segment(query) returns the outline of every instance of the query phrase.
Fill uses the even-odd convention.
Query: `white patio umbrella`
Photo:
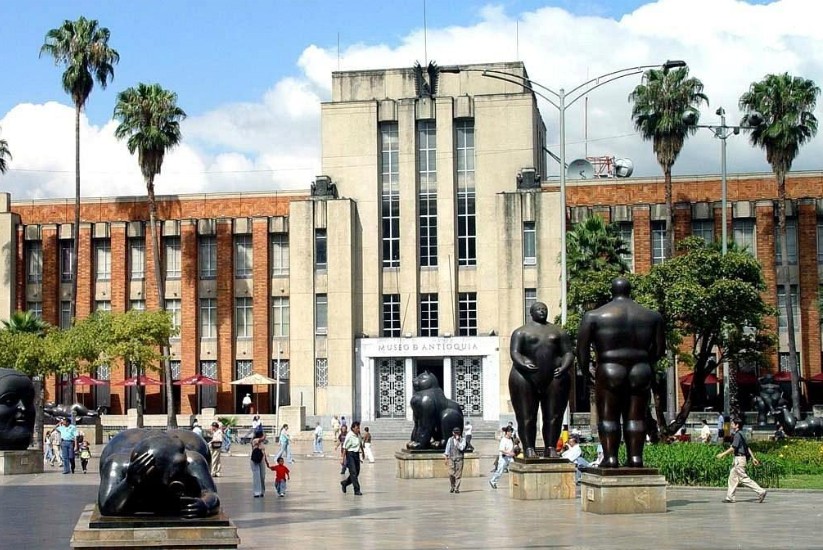
[[[233,385],[250,385],[254,386],[259,385],[277,385],[279,381],[257,373],[252,373],[252,374],[229,383]],[[255,390],[255,405],[257,410],[259,411],[259,396]],[[285,383],[280,380],[280,384]]]

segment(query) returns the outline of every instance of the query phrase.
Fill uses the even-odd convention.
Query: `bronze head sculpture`
[[[29,377],[19,371],[6,368],[0,368],[0,450],[24,450],[28,448],[32,440],[35,419],[34,398],[34,387]]]

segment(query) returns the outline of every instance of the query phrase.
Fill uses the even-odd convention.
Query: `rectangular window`
[[[438,336],[439,326],[438,316],[439,312],[438,301],[438,295],[435,293],[424,293],[420,295],[420,336],[427,337]]]
[[[823,220],[818,219],[817,226],[817,264],[823,264]]]
[[[778,327],[780,331],[786,331],[788,326],[787,319],[786,303],[784,287],[782,284],[778,286],[777,292],[778,306]],[[793,316],[794,326],[796,333],[800,327],[800,313],[798,301],[798,289],[797,285],[791,285],[791,300]]]
[[[326,388],[328,385],[328,359],[324,358],[317,358],[315,361],[315,383],[317,388]]]
[[[524,265],[536,265],[537,244],[536,241],[536,229],[535,222],[523,222],[523,259]]]
[[[216,237],[212,236],[200,236],[198,244],[198,263],[199,279],[206,280],[215,279],[217,275],[217,244]]]
[[[794,218],[786,218],[786,226],[788,253],[788,265],[797,265],[798,260],[797,233],[797,220]],[[775,265],[779,267],[782,263],[782,255],[779,225],[775,222]]]
[[[61,281],[64,282],[72,282],[72,266],[71,268],[73,253],[72,244],[73,240],[60,240],[59,248],[60,250],[60,259]]]
[[[618,235],[624,244],[627,252],[621,255],[622,258],[626,263],[632,272],[634,270],[633,257],[633,222],[617,222]]]
[[[235,366],[235,375],[238,379],[243,378],[252,374],[253,372],[253,361],[249,360],[237,360]]]
[[[71,327],[71,302],[67,301],[60,301],[60,317],[59,321],[61,329],[67,329]]]
[[[253,248],[251,235],[237,235],[234,237],[235,259],[235,278],[251,278],[253,274]]]
[[[172,380],[180,380],[181,364],[181,360],[170,360],[169,365],[171,373]]]
[[[790,372],[790,365],[789,360],[790,352],[779,352],[778,355],[779,363],[778,367],[780,372]]]
[[[129,306],[130,310],[141,311],[145,311],[145,301],[143,300],[131,300]]]
[[[95,280],[100,281],[109,281],[111,278],[111,247],[109,239],[94,239],[94,254]]]
[[[200,386],[197,386],[199,395],[199,404],[200,408],[213,408],[217,406],[217,390],[218,386],[211,386],[204,385]],[[214,379],[218,379],[217,362],[213,360],[204,360],[200,362],[200,374]]]
[[[458,251],[458,266],[471,266],[476,265],[476,228],[475,161],[474,120],[461,120],[456,122],[456,159],[457,191],[457,229]]]
[[[432,267],[437,266],[437,175],[436,154],[436,123],[432,120],[418,121],[417,136],[417,160],[419,227],[419,255],[421,267]]]
[[[316,294],[315,313],[315,334],[322,335],[327,334],[328,328],[328,298],[326,294]]]
[[[253,303],[252,298],[245,297],[243,298],[236,298],[235,303],[235,332],[236,338],[253,338]]]
[[[129,271],[131,280],[143,280],[145,277],[145,241],[141,238],[132,238],[128,240],[129,254]]]
[[[384,337],[401,337],[400,296],[397,294],[383,295],[383,302],[382,306],[383,312],[383,319],[382,328]]]
[[[396,122],[380,124],[380,141],[381,155],[380,160],[381,182],[381,214],[382,264],[384,268],[392,268],[399,267],[400,259],[400,205],[399,182],[399,143],[398,126]]]
[[[524,291],[524,322],[528,322],[531,318],[530,311],[533,304],[537,302],[537,290],[533,288],[525,288]]]
[[[217,334],[216,328],[217,326],[217,299],[199,299],[200,311],[199,310],[200,325],[200,339],[211,339],[216,338]]]
[[[172,321],[173,327],[179,331],[181,327],[181,299],[165,299],[165,310],[171,314]]]
[[[165,252],[165,270],[167,279],[180,279],[182,273],[181,242],[179,237],[166,237],[163,244]]]
[[[277,337],[282,337],[289,336],[290,326],[290,303],[288,297],[272,297],[272,336]]]
[[[664,221],[651,221],[652,255],[652,264],[660,264],[666,259],[665,252],[667,239],[666,222]]]
[[[111,301],[105,300],[99,300],[95,302],[95,311],[107,312],[111,312]]]
[[[33,316],[39,319],[42,319],[42,302],[27,302],[27,311],[31,312]]]
[[[271,255],[272,277],[288,275],[289,271],[289,246],[288,235],[284,233],[271,234]]]
[[[714,243],[714,222],[711,220],[692,220],[692,235],[703,239],[708,244]]]
[[[475,292],[467,292],[465,293],[458,293],[458,334],[461,336],[477,336],[477,301]]]
[[[756,257],[755,236],[755,220],[747,218],[735,218],[732,222],[733,241],[739,249],[747,252]]]
[[[327,269],[328,258],[327,249],[327,233],[326,229],[315,229],[315,269],[319,270],[323,270]]]
[[[42,283],[42,268],[43,264],[42,259],[42,243],[39,241],[26,241],[26,265],[27,279],[28,283]]]

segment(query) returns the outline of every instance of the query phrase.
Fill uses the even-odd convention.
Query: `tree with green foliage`
[[[73,246],[71,266],[72,288],[70,307],[70,315],[73,320],[76,315],[77,273],[80,215],[80,115],[96,82],[104,89],[113,77],[114,71],[113,65],[119,62],[119,53],[109,46],[110,30],[104,27],[100,27],[97,20],[81,17],[75,21],[65,20],[61,26],[48,31],[40,51],[40,56],[46,55],[54,60],[55,64],[65,66],[65,70],[62,75],[62,85],[65,92],[70,95],[75,107],[75,211],[72,240]]]
[[[154,182],[156,176],[160,174],[165,154],[180,143],[181,139],[180,123],[187,115],[177,104],[177,95],[163,88],[158,84],[149,85],[141,83],[135,88],[129,88],[118,95],[113,117],[120,122],[115,131],[115,136],[119,139],[127,139],[127,147],[131,154],[138,153],[138,161],[146,186],[149,204],[150,228],[153,245],[154,267],[159,308],[165,309],[164,284],[162,275],[159,236],[157,225],[157,207]],[[167,358],[164,362],[164,380],[167,398],[167,421],[169,427],[177,427],[173,400],[171,368]]]
[[[786,206],[787,198],[785,178],[802,146],[817,134],[818,123],[813,113],[820,90],[813,81],[784,73],[767,75],[762,81],[753,82],[739,100],[739,106],[744,113],[741,124],[750,128],[750,143],[766,150],[766,157],[776,177],[778,196],[778,219],[782,277],[785,300],[789,351],[789,366],[791,375],[793,415],[800,418],[800,397],[799,384],[800,378],[790,281],[788,274],[788,243],[786,227]]]
[[[8,142],[4,139],[0,139],[0,174],[6,173],[8,166],[8,161],[12,159],[12,156],[8,147]]]

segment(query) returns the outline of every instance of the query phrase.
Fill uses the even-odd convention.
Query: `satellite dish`
[[[633,172],[633,163],[630,159],[626,158],[615,159],[615,176],[619,178],[623,178],[630,177]]]
[[[567,178],[572,179],[594,179],[594,167],[587,159],[576,159],[569,164],[567,171]]]

